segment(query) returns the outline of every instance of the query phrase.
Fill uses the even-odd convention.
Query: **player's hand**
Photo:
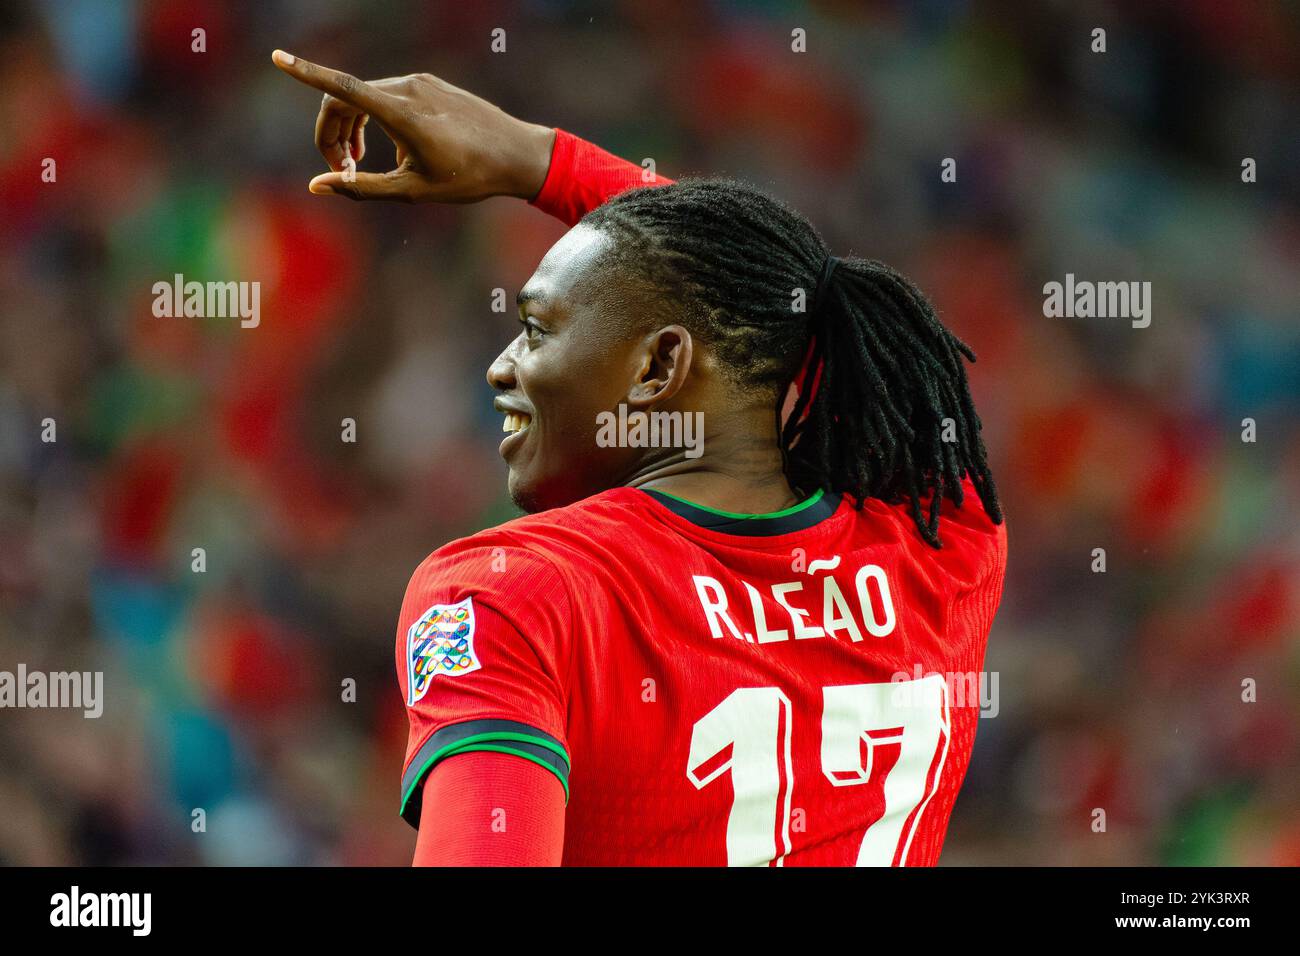
[[[381,199],[414,202],[468,203],[503,194],[531,200],[540,190],[549,168],[555,130],[517,120],[490,103],[429,74],[415,74],[367,82],[276,50],[271,59],[281,70],[325,94],[315,125],[315,143],[332,171],[315,177],[308,185],[312,193],[344,195],[354,199]],[[396,168],[384,173],[355,171],[355,180],[346,160],[359,163],[365,154],[365,129],[373,120],[396,146]]]

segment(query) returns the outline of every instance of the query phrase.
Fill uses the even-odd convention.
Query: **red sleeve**
[[[543,186],[531,204],[572,226],[588,212],[620,193],[636,187],[671,184],[673,180],[657,175],[650,177],[642,167],[614,155],[589,142],[557,128],[550,166]]]
[[[397,631],[396,658],[399,685],[407,708],[410,729],[401,787],[401,816],[418,829],[423,803],[421,794],[426,776],[447,757],[473,751],[493,752],[536,765],[558,779],[567,796],[569,759],[566,739],[571,622],[568,586],[549,559],[511,543],[505,535],[453,543],[430,556],[414,573],[406,593]]]
[[[423,793],[423,817],[427,822],[419,830],[413,866],[559,866],[563,858],[565,793],[553,774],[533,763],[493,752],[476,751],[456,755],[439,764],[428,777]]]

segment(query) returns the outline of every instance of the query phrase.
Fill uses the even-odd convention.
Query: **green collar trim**
[[[730,512],[697,504],[670,493],[653,489],[642,490],[677,515],[701,527],[726,533],[750,536],[763,536],[783,534],[806,529],[833,515],[838,505],[838,495],[826,495],[825,489],[819,489],[807,499],[780,511],[760,514],[747,514]]]

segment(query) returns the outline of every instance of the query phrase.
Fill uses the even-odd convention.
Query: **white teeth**
[[[511,433],[516,433],[521,431],[529,425],[531,418],[527,414],[506,413],[503,425],[503,431]]]

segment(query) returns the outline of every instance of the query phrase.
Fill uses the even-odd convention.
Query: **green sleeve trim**
[[[566,807],[569,799],[569,788],[567,780],[558,772],[554,766],[531,753],[507,746],[490,743],[479,743],[455,747],[443,757],[464,753],[484,751],[506,753],[522,757],[551,771],[561,783],[564,789],[566,797]]]
[[[529,725],[515,721],[488,719],[470,721],[445,727],[429,738],[417,754],[404,778],[404,789],[400,811],[401,816],[418,828],[420,805],[412,800],[430,769],[439,761],[453,755],[476,750],[507,753],[525,758],[552,771],[560,781],[565,791],[566,806],[570,796],[568,781],[569,759],[564,747],[551,736]],[[506,746],[510,743],[516,743],[523,746]]]

